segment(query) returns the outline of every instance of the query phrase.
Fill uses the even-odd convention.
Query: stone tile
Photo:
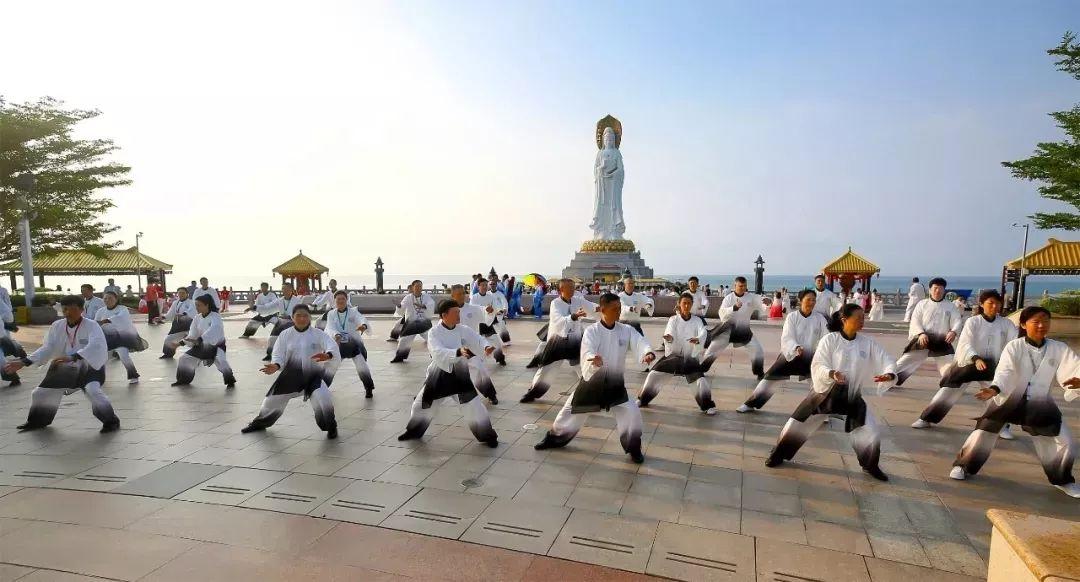
[[[491,497],[452,492],[435,489],[424,489],[403,505],[389,517],[382,522],[382,526],[421,534],[454,539],[460,537],[489,504],[493,501]]]
[[[873,552],[865,531],[860,527],[804,519],[806,534],[809,545],[828,549],[867,556],[872,556]]]
[[[547,481],[575,485],[579,482],[588,465],[558,461],[553,461],[549,460],[542,462],[530,478],[532,480]]]
[[[174,499],[226,505],[239,505],[264,489],[285,478],[289,473],[282,472],[243,468],[232,468],[176,496]]]
[[[565,504],[576,487],[570,484],[540,481],[529,479],[515,495],[515,499],[532,503],[561,506]]]
[[[732,507],[741,507],[742,490],[738,487],[720,486],[716,484],[689,480],[683,492],[683,500],[696,503]]]
[[[497,475],[507,477],[518,477],[528,479],[536,470],[540,464],[538,461],[527,461],[499,458],[485,471],[485,474]]]
[[[865,559],[872,582],[902,582],[923,581],[944,582],[983,582],[986,578],[960,575],[908,564],[869,557]]]
[[[752,489],[745,489],[742,495],[742,508],[750,510],[781,515],[796,516],[802,516],[802,507],[798,496]]]
[[[194,546],[196,542],[140,532],[85,526],[40,522],[35,522],[11,534],[5,535],[0,541],[4,549],[4,560],[26,566],[55,569],[80,574],[124,580],[136,580],[150,573]]]
[[[411,449],[381,445],[373,448],[359,457],[363,461],[375,461],[393,463],[397,463],[412,453]]]
[[[293,471],[297,467],[308,461],[310,457],[306,455],[280,453],[276,453],[255,464],[252,468],[277,471]]]
[[[118,496],[100,493],[82,491],[27,488],[0,499],[0,516],[17,519],[55,522],[111,528],[121,528],[166,506],[169,502],[157,499]]]
[[[855,555],[768,539],[758,539],[757,544],[757,574],[759,580],[827,580],[831,582],[871,582],[862,556]]]
[[[349,479],[296,473],[288,476],[264,489],[240,504],[240,506],[289,513],[306,514],[353,482]]]
[[[794,479],[772,475],[752,472],[743,472],[743,485],[744,489],[758,490],[776,493],[789,494],[797,494],[799,487],[798,480]]]
[[[112,491],[114,493],[164,498],[170,498],[199,484],[227,470],[227,467],[220,466],[195,464],[180,462],[174,462],[168,465],[141,477],[128,482]]]
[[[54,570],[40,569],[18,579],[19,582],[99,582],[103,579],[96,577],[85,576]],[[0,580],[4,580],[1,576]]]
[[[690,467],[689,478],[694,480],[708,482],[731,487],[740,487],[742,480],[742,472],[734,469],[695,464]]]
[[[596,512],[618,514],[622,507],[626,494],[622,492],[588,487],[578,486],[567,501],[565,506]]]
[[[642,518],[662,521],[677,522],[683,505],[681,501],[628,493],[625,497],[619,513],[624,516]]]
[[[929,567],[932,565],[923,548],[916,537],[899,533],[876,530],[867,530],[868,537],[872,547],[874,556],[883,559]]]
[[[686,485],[686,480],[678,477],[667,477],[637,474],[634,479],[628,493],[675,501],[681,501]]]
[[[526,482],[527,478],[522,477],[495,475],[485,473],[473,479],[476,485],[466,487],[465,492],[477,495],[484,495],[492,497],[509,498],[513,498]]]
[[[987,565],[976,551],[969,543],[930,538],[919,538],[923,548],[933,567],[937,569],[980,578],[985,578],[987,574]]]
[[[13,486],[48,486],[99,465],[106,463],[109,459],[63,455],[52,456],[32,455],[3,455],[3,462],[0,471],[0,485]]]
[[[569,508],[554,508],[550,506],[505,499],[496,499],[473,523],[460,539],[465,541],[543,555],[547,553],[571,512]]]
[[[623,492],[627,492],[633,484],[636,474],[620,470],[600,468],[593,464],[587,469],[578,483],[579,487],[584,487]]]
[[[405,577],[347,565],[310,560],[298,560],[293,557],[284,557],[276,553],[244,548],[211,544],[203,544],[182,555],[151,574],[143,581],[150,582],[189,582],[193,580],[228,580],[232,582],[264,582],[306,579],[344,582],[352,580],[360,580],[380,582],[405,581]]]
[[[126,459],[117,459],[92,468],[67,479],[48,484],[52,487],[93,491],[109,491],[117,488],[129,482],[159,469],[169,464],[169,461],[150,461]]]
[[[310,515],[344,521],[372,525],[378,525],[418,492],[420,488],[396,484],[362,481],[354,481],[311,512]]]
[[[646,573],[682,580],[721,581],[740,581],[753,582],[756,578],[755,547],[754,538],[750,537],[681,525],[661,522],[658,527]]]
[[[683,501],[678,520],[680,524],[735,533],[739,533],[741,529],[741,510],[737,508],[718,506],[687,501]]]
[[[658,525],[656,521],[609,515],[576,508],[561,531],[549,552],[549,556],[625,569],[635,572],[644,572],[652,549],[653,541]]]
[[[801,518],[768,513],[757,512],[743,509],[742,513],[741,526],[741,533],[767,539],[806,544],[807,540],[803,521]]]
[[[414,466],[397,464],[392,467],[378,476],[375,480],[381,482],[392,483],[396,483],[404,485],[417,486],[431,475],[436,469],[435,467],[425,466]]]
[[[656,580],[654,577],[596,565],[575,562],[548,557],[535,557],[524,576],[521,582],[550,582],[554,580],[568,580],[598,582],[652,582]]]
[[[352,461],[348,458],[325,456],[319,456],[311,457],[309,456],[305,462],[291,470],[294,472],[329,476],[339,471]]]
[[[0,537],[28,525],[32,521],[28,521],[10,518],[0,518]]]
[[[197,503],[180,503],[171,503],[163,509],[132,524],[126,529],[144,535],[155,534],[295,554],[322,536],[335,526],[334,522],[303,516],[261,510]]]
[[[24,577],[34,571],[33,568],[0,563],[0,582],[13,582],[20,578],[25,579]]]

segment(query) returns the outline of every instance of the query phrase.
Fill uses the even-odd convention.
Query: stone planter
[[[1056,314],[1052,314],[1051,330],[1049,336],[1056,339],[1068,338],[1071,339],[1080,338],[1080,317],[1076,316],[1071,316]],[[1016,311],[1009,315],[1009,319],[1015,324],[1019,325],[1019,311]]]

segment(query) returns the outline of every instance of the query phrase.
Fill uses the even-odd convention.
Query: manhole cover
[[[459,483],[466,488],[473,488],[478,487],[482,485],[482,481],[478,478],[466,478]]]
[[[522,429],[525,431],[533,431],[537,429],[538,425],[534,423],[531,423],[523,425]]]

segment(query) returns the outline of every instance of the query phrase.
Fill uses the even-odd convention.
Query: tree
[[[31,228],[32,249],[35,254],[48,254],[63,250],[84,250],[103,257],[105,249],[117,246],[119,242],[103,242],[103,238],[118,228],[101,221],[101,215],[114,204],[99,193],[102,189],[130,184],[127,176],[131,168],[108,160],[118,148],[109,139],[78,139],[72,135],[77,123],[100,115],[100,111],[65,108],[62,102],[49,98],[18,104],[9,104],[0,96],[0,262],[19,258],[19,235],[17,227],[24,202],[32,213]],[[28,195],[16,188],[17,176],[28,172],[36,175],[36,185]]]
[[[1026,159],[1012,162],[1003,162],[1004,166],[1011,169],[1014,177],[1043,183],[1038,189],[1042,197],[1067,203],[1080,211],[1080,105],[1074,105],[1071,110],[1049,113],[1066,135],[1066,140],[1059,142],[1044,142],[1037,145],[1034,155]],[[1050,55],[1059,59],[1055,62],[1056,68],[1080,80],[1080,43],[1076,43],[1076,36],[1070,31],[1065,33],[1059,46],[1046,51]],[[1071,230],[1080,230],[1080,214],[1075,210],[1070,212],[1039,213],[1029,216],[1038,228],[1046,229],[1057,228]]]

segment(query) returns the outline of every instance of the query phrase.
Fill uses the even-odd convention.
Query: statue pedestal
[[[627,270],[637,279],[654,278],[653,268],[647,266],[631,240],[591,240],[583,243],[582,248],[575,255],[569,266],[563,269],[562,276],[579,279],[590,283],[595,280],[607,283],[619,281]]]

